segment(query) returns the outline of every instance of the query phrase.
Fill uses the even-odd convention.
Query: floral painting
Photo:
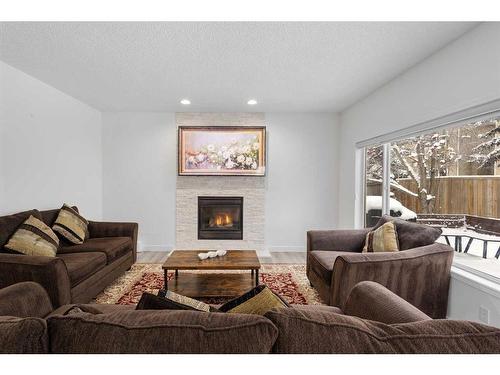
[[[250,175],[261,176],[265,175],[265,127],[179,127],[179,175]]]

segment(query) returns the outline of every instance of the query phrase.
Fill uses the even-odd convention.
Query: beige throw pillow
[[[368,233],[365,241],[365,245],[362,252],[364,253],[369,252],[395,252],[399,251],[399,246],[396,228],[395,224],[391,221],[384,224],[375,230]]]
[[[88,237],[88,221],[84,218],[76,211],[66,204],[60,209],[58,216],[53,225],[52,229],[69,242],[73,244],[82,244],[84,240]]]
[[[14,233],[4,247],[10,250],[22,254],[36,256],[46,256],[53,257],[56,255],[59,244],[59,240],[56,234],[45,223],[31,215],[28,219],[24,221]]]
[[[272,292],[270,288],[263,284],[261,284],[241,296],[231,300],[219,307],[219,311],[228,313],[251,314],[264,315],[265,313],[273,308],[285,307],[289,307],[289,304],[279,296]]]

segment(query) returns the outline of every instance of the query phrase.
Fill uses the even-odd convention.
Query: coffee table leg
[[[175,277],[177,280],[179,273],[179,271],[177,270],[175,270]]]
[[[257,268],[255,271],[255,286],[258,286],[259,284],[259,271]]]
[[[168,270],[166,269],[164,269],[164,289],[167,290],[168,290]]]

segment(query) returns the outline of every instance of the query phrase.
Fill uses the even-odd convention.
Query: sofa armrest
[[[66,265],[62,259],[56,257],[34,256],[11,254],[0,254],[0,289],[20,282],[31,281],[38,283],[45,289],[49,296],[53,306],[57,307],[61,305],[71,303],[71,286],[69,276]]]
[[[343,309],[349,293],[356,284],[362,281],[374,281],[384,286],[424,312],[433,318],[446,318],[446,313],[451,265],[453,257],[453,249],[446,245],[438,243],[398,252],[368,253],[339,253],[334,263],[331,284],[331,303]]]
[[[370,320],[391,324],[415,322],[432,319],[415,307],[380,284],[370,281],[364,281],[355,285],[350,292],[344,307],[344,314]]]
[[[52,304],[46,290],[40,285],[34,282],[23,282],[11,285],[0,290],[0,316],[12,316],[21,318],[30,317],[34,317],[43,318],[50,314],[53,310]]]
[[[126,222],[102,222],[90,221],[88,227],[90,238],[117,237],[129,237],[132,239],[133,247],[133,256],[134,262],[136,261],[137,253],[138,227],[138,223]]]
[[[313,230],[307,232],[307,251],[320,250],[340,251],[359,252],[362,250],[367,233],[372,229],[367,227],[366,229],[344,230]]]

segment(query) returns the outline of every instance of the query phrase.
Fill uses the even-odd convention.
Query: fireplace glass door
[[[216,239],[218,240],[233,239],[241,240],[243,237],[243,197],[198,197],[198,239]]]

